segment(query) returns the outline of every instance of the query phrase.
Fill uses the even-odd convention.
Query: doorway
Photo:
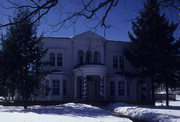
[[[100,77],[98,76],[87,76],[87,100],[90,101],[98,101],[100,97]]]

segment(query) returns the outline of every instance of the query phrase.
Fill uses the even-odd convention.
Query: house
[[[133,68],[123,54],[124,48],[128,46],[130,42],[123,42],[119,41],[107,40],[93,32],[89,31],[84,33],[77,35],[71,38],[67,38],[45,37],[43,40],[44,47],[49,49],[47,53],[43,59],[45,61],[49,61],[50,66],[45,67],[52,72],[46,76],[44,83],[50,89],[46,96],[41,95],[38,99],[40,100],[53,101],[116,101],[126,101],[130,102],[147,101],[151,101],[151,97],[150,82],[147,80],[128,77],[125,72],[133,72]]]

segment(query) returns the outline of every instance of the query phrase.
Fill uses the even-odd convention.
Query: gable
[[[99,41],[106,40],[104,38],[97,34],[93,32],[89,31],[82,33],[73,37],[73,39],[78,40],[82,40],[87,41],[85,40],[90,41]]]

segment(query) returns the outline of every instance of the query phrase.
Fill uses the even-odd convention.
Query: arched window
[[[62,66],[62,61],[63,57],[62,59],[62,55],[63,54],[59,53],[57,55],[57,66]]]
[[[100,62],[100,53],[97,51],[95,51],[94,54],[94,64],[99,64]]]
[[[49,55],[50,61],[50,66],[55,66],[55,54],[54,53],[50,53]]]
[[[118,68],[118,60],[117,56],[113,56],[113,68]]]
[[[78,64],[83,64],[84,54],[82,50],[78,51]]]
[[[87,51],[86,54],[86,62],[87,64],[91,64],[92,62],[92,55],[91,51]]]

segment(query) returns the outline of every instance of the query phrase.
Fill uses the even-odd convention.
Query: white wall
[[[78,63],[77,55],[79,50],[82,50],[84,53],[84,63],[85,61],[85,57],[86,51],[91,50],[92,54],[96,51],[100,52],[101,63],[104,64],[107,69],[107,72],[103,74],[106,78],[105,85],[105,97],[110,100],[112,100],[112,97],[110,95],[110,81],[114,81],[117,83],[115,84],[116,90],[116,95],[113,99],[119,101],[135,101],[137,97],[136,94],[136,82],[131,81],[130,83],[129,81],[129,96],[127,96],[127,89],[126,91],[127,79],[121,74],[116,74],[117,72],[121,72],[121,69],[117,69],[113,68],[113,56],[115,55],[120,56],[124,56],[124,70],[127,71],[133,71],[132,67],[125,57],[123,53],[124,48],[128,46],[129,43],[125,42],[115,41],[110,41],[106,40],[99,36],[91,32],[88,32],[81,34],[72,38],[45,38],[43,39],[44,45],[44,47],[49,49],[46,55],[43,59],[43,60],[48,61],[49,59],[49,53],[54,52],[52,53],[57,53],[59,52],[63,54],[63,66],[61,67],[54,66],[54,67],[50,66],[46,68],[53,69],[59,69],[59,71],[65,74],[58,75],[58,74],[54,75],[54,74],[49,76],[50,80],[58,78],[62,80],[63,82],[63,79],[67,79],[67,90],[68,94],[66,98],[63,98],[63,95],[58,98],[53,97],[49,97],[49,99],[55,100],[72,99],[74,98],[74,77],[73,70],[74,68]],[[117,86],[118,81],[124,81],[125,83],[125,96],[119,96],[117,95],[118,85]]]

